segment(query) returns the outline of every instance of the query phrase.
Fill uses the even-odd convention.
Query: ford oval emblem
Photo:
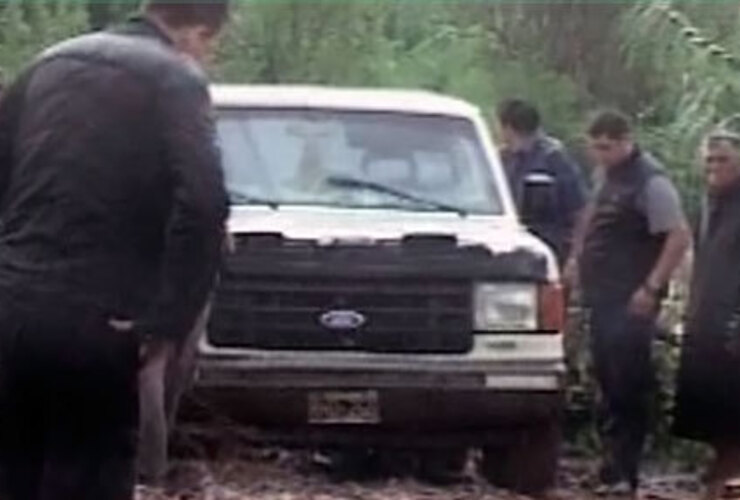
[[[325,327],[332,330],[356,330],[365,324],[367,319],[364,315],[358,312],[350,310],[332,310],[321,315],[320,320],[321,324]]]

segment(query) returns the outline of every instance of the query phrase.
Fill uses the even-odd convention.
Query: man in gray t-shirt
[[[653,376],[651,364],[651,341],[661,302],[671,276],[680,263],[690,243],[690,234],[676,189],[659,163],[651,156],[641,150],[632,138],[629,122],[620,113],[604,112],[589,127],[589,145],[600,169],[600,178],[581,238],[577,238],[575,252],[568,267],[579,269],[583,295],[589,314],[592,355],[597,379],[603,396],[603,419],[602,438],[606,447],[601,476],[603,493],[634,493],[638,486],[639,461],[646,436],[651,383]]]

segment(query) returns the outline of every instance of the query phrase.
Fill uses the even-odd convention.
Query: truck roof
[[[281,85],[232,85],[216,84],[211,86],[212,99],[217,107],[243,107],[308,108],[365,111],[396,112],[453,116],[472,119],[479,114],[479,109],[464,100],[423,90],[364,88],[345,88],[325,86]]]

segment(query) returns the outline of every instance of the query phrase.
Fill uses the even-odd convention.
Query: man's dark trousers
[[[602,479],[608,483],[625,480],[637,488],[639,465],[650,423],[650,407],[654,385],[654,376],[651,352],[651,347],[656,328],[655,317],[638,317],[629,312],[627,304],[616,302],[595,303],[590,309],[591,345],[595,373],[601,392],[599,414],[602,439],[607,450],[607,457]]]
[[[0,310],[0,450],[3,463],[4,500],[130,500],[133,495],[138,407],[137,381],[138,343],[133,333],[117,331],[108,325],[108,315],[90,308],[37,309],[34,314],[2,305]]]

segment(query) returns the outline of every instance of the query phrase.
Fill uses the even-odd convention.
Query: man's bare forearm
[[[594,212],[594,205],[590,203],[581,210],[574,217],[575,221],[571,241],[572,241],[570,254],[568,260],[574,262],[578,260],[582,253],[586,236],[587,229]]]
[[[692,238],[690,229],[685,223],[668,234],[660,256],[652,271],[646,280],[646,284],[652,288],[659,289],[667,285],[673,274],[683,260],[688,249],[690,247]]]

